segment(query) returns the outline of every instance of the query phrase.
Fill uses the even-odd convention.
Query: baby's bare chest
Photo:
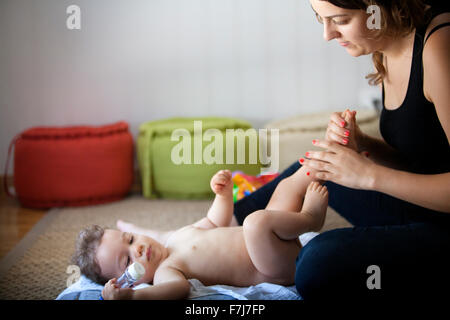
[[[222,283],[234,284],[236,285],[252,279],[256,271],[246,249],[242,228],[232,228],[198,229],[193,227],[185,230],[174,238],[168,245],[172,251],[171,256],[172,262],[184,273],[187,278],[192,278],[200,280],[206,285]]]

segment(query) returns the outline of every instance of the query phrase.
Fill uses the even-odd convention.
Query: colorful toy
[[[233,198],[235,202],[243,198],[274,179],[274,178],[278,177],[279,173],[267,174],[262,174],[255,176],[247,175],[240,171],[236,171],[232,173],[232,178],[234,186],[233,187]]]

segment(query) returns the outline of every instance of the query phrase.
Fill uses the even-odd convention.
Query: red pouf
[[[130,191],[133,181],[133,140],[126,121],[99,127],[82,126],[72,127],[38,127],[27,130],[20,134],[15,140],[14,163],[14,184],[19,201],[24,207],[41,208],[90,205],[103,203],[121,199]]]

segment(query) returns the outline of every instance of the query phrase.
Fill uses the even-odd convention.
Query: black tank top
[[[380,119],[380,131],[385,141],[391,146],[399,152],[409,166],[408,171],[415,173],[426,174],[434,174],[450,172],[450,146],[436,112],[435,106],[425,98],[423,91],[423,71],[422,54],[424,43],[424,37],[427,26],[416,29],[410,75],[406,96],[402,104],[397,109],[391,110],[386,109],[384,103],[384,86],[383,84],[382,99],[383,107]],[[447,12],[447,10],[435,10],[431,9],[431,19],[442,12]],[[448,27],[448,22],[433,29],[432,32],[442,27]]]

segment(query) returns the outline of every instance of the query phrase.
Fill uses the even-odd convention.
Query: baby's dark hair
[[[92,225],[79,232],[76,242],[75,252],[72,257],[72,262],[79,266],[81,273],[94,282],[104,285],[108,280],[101,275],[101,269],[96,258],[96,253],[105,230],[101,227],[97,225]]]

